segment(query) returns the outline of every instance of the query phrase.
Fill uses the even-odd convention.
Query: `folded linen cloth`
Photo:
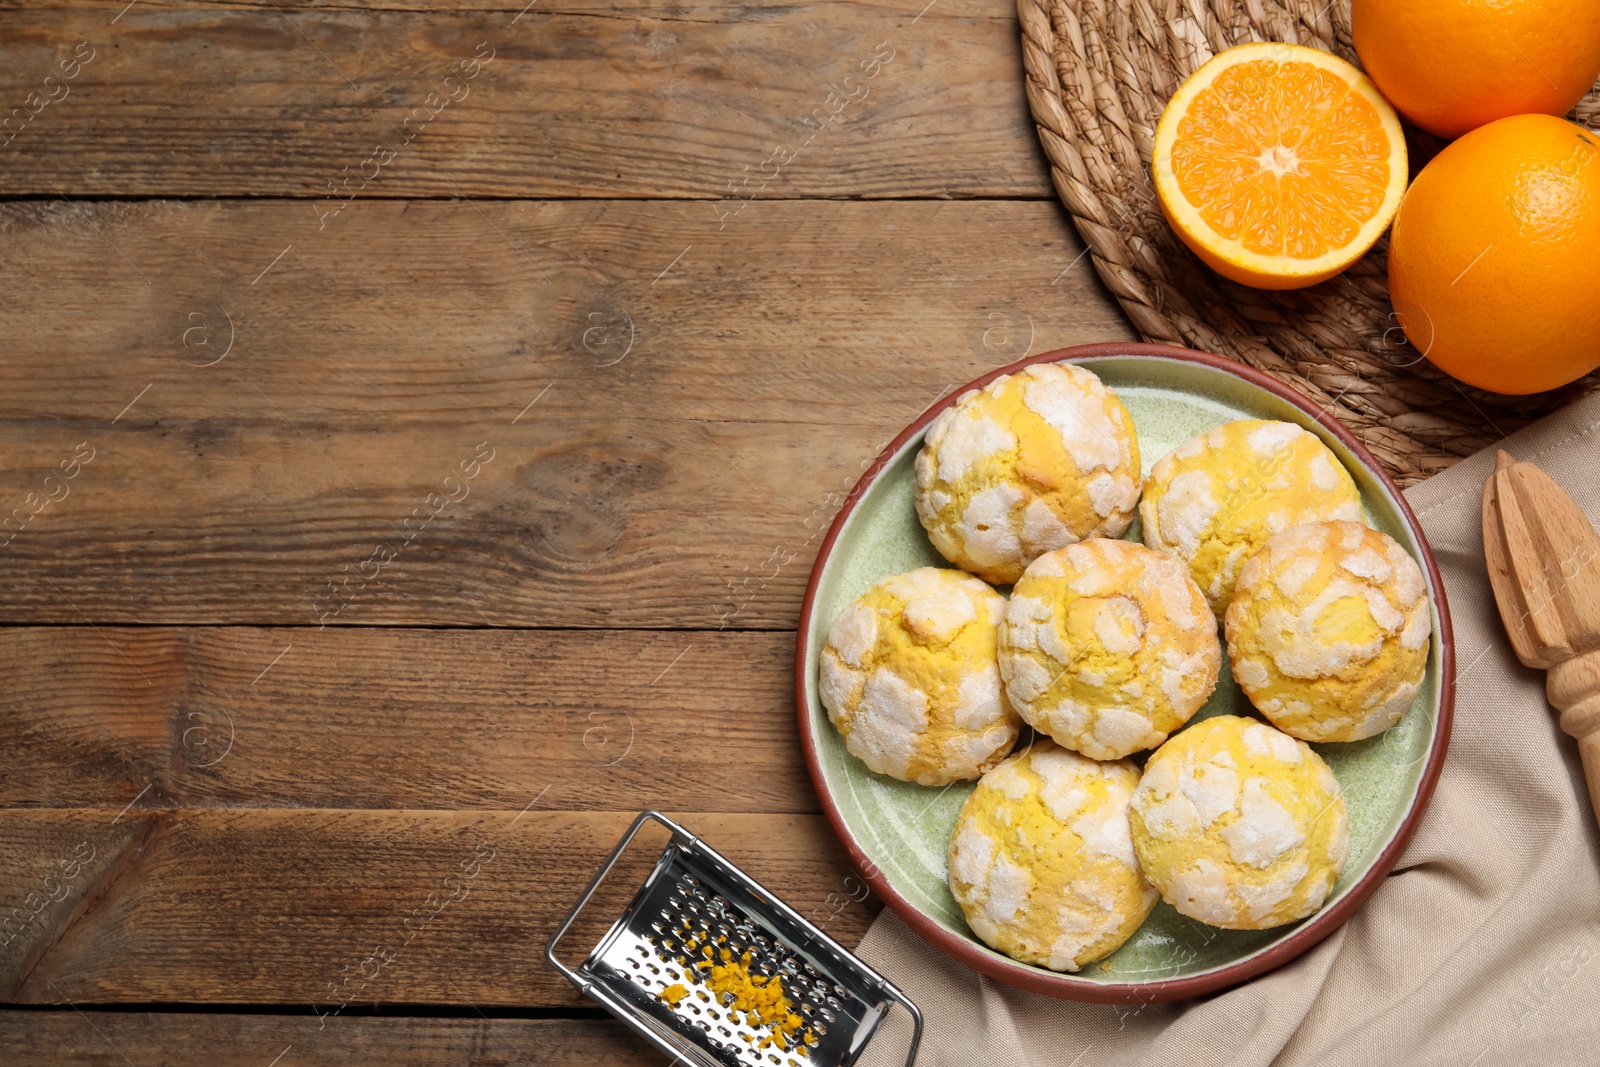
[[[1543,693],[1544,673],[1518,664],[1502,628],[1486,573],[1481,538],[1481,491],[1496,459],[1490,448],[1406,492],[1432,546],[1446,587],[1456,640],[1457,683],[1454,727],[1441,778],[1412,840],[1385,883],[1343,927],[1296,961],[1242,986],[1205,998],[1159,1005],[1100,1006],[1048,999],[984,978],[930,947],[886,909],[871,927],[857,952],[909,994],[927,1019],[919,1065],[1184,1065],[1315,1065],[1319,1067],[1600,1063],[1600,845],[1574,741],[1560,732]],[[1543,467],[1600,526],[1600,393],[1513,435],[1499,447]],[[910,1024],[895,1011],[862,1061],[874,1067],[901,1062]]]

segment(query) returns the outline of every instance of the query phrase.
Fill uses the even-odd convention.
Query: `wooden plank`
[[[160,1067],[184,1067],[202,1062],[209,1067],[314,1067],[335,1063],[351,1067],[572,1067],[666,1067],[666,1058],[620,1023],[611,1020],[565,1019],[366,1017],[337,1016],[324,1021],[309,1015],[277,1015],[74,1010],[66,1006],[59,1010],[23,1009],[0,1012],[0,1038],[10,1067]]]
[[[542,0],[532,6],[523,0],[355,0],[293,0],[275,6],[288,13],[342,11],[472,12],[532,16],[558,14],[658,19],[708,23],[741,23],[772,16],[770,7],[758,3],[727,0],[637,0],[622,6],[613,0],[564,0],[560,3]],[[940,0],[926,9],[894,0],[848,0],[848,8],[874,12],[886,17],[904,16],[931,19],[1015,18],[1014,9],[1003,8],[990,0]],[[196,4],[185,0],[139,0],[138,7],[150,9],[191,10],[200,8],[229,11],[273,13],[275,0],[205,0]],[[30,0],[26,3],[0,0],[0,10],[104,10],[93,0]]]
[[[21,1003],[153,1002],[316,1005],[323,1014],[350,1004],[395,1003],[548,1006],[586,1004],[541,956],[548,937],[632,818],[632,812],[362,812],[317,810],[154,810],[138,805],[115,819],[108,810],[9,810],[0,815],[0,895],[13,939],[0,953],[0,999]],[[858,884],[826,822],[819,816],[692,813],[675,817],[805,915],[812,915],[843,944],[856,944],[877,908],[850,893]],[[594,914],[596,939],[631,894],[618,889]],[[653,852],[631,867],[638,885]],[[569,947],[581,959],[583,941]]]
[[[757,202],[720,230],[708,204],[677,203],[356,204],[321,232],[307,203],[3,204],[5,365],[0,366],[0,516],[11,516],[0,621],[67,622],[792,628],[813,552],[842,497],[884,443],[940,394],[1026,352],[1131,335],[1091,277],[1058,207],[1044,202]]]
[[[537,794],[543,807],[807,813],[819,810],[797,748],[790,683],[793,638],[783,634],[450,630],[71,627],[0,629],[0,672],[7,680],[0,749],[8,754],[0,788],[0,806],[121,808],[139,796],[141,806],[517,810]]]
[[[286,11],[264,3],[243,11],[137,5],[119,17],[106,7],[0,11],[0,100],[14,121],[0,153],[0,194],[50,196],[329,196],[430,197],[1050,197],[1051,189],[1025,101],[1014,7],[1004,0],[939,7],[809,3],[783,7],[701,2],[689,14],[659,0],[647,6],[588,5],[588,13],[502,7],[495,11]]]

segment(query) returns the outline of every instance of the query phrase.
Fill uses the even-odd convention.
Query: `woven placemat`
[[[1347,0],[1085,0],[1019,0],[1028,99],[1059,195],[1089,249],[1098,274],[1146,340],[1184,345],[1237,359],[1303,392],[1353,430],[1403,486],[1419,481],[1600,385],[1600,371],[1564,389],[1527,397],[1510,397],[1465,387],[1437,370],[1404,340],[1387,298],[1385,237],[1367,256],[1333,280],[1300,291],[1272,292],[1236,285],[1208,270],[1173,234],[1161,212],[1149,172],[1154,131],[1165,103],[1180,82],[1218,51],[1246,41],[1283,41],[1323,48],[1356,63]],[[1407,130],[1413,173],[1443,145],[1425,132]],[[1569,116],[1593,130],[1600,116],[1599,89]]]

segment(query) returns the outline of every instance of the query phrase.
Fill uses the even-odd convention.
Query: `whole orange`
[[[1593,88],[1600,73],[1600,0],[1352,0],[1352,39],[1365,71],[1396,109],[1415,124],[1442,137],[1455,137],[1497,119],[1528,112],[1563,116]]]
[[[1421,171],[1403,198],[1391,230],[1388,271],[1392,303],[1408,339],[1435,365],[1463,382],[1499,393],[1526,394],[1559,387],[1600,366],[1600,136],[1562,119],[1543,115],[1520,115],[1492,122],[1452,142]]]

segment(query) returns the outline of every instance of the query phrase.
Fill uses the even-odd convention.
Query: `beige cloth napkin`
[[[858,952],[917,1002],[927,1022],[919,1065],[1222,1065],[1487,1065],[1600,1063],[1600,849],[1574,741],[1560,733],[1543,694],[1544,673],[1519,665],[1502,630],[1484,568],[1480,522],[1481,487],[1495,464],[1491,448],[1414,487],[1406,494],[1429,538],[1445,582],[1455,632],[1457,669],[1455,721],[1447,758],[1432,802],[1391,876],[1343,927],[1302,957],[1250,983],[1207,998],[1161,1005],[1103,1006],[1051,1000],[982,977],[931,948],[886,909],[868,932]],[[1548,471],[1593,519],[1600,520],[1600,400],[1597,394],[1511,437],[1502,447]],[[909,1024],[894,1011],[863,1061],[877,1067],[902,1061]]]

